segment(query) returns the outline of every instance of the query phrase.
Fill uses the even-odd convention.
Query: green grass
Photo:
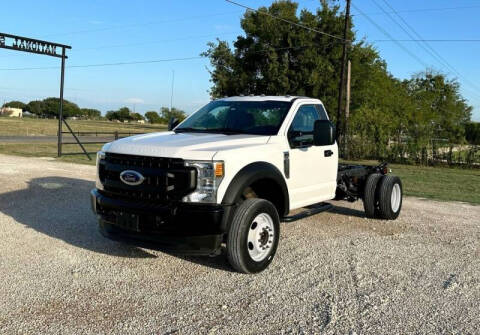
[[[480,169],[468,169],[441,167],[431,167],[407,165],[391,164],[390,167],[393,173],[401,177],[406,195],[428,198],[446,201],[459,201],[480,204]],[[44,143],[0,143],[0,153],[14,155],[33,157],[57,157],[57,148],[56,144]],[[83,155],[77,155],[73,156],[64,156],[58,160],[62,161],[86,164],[95,164],[95,157],[90,161]],[[64,152],[81,152],[79,145],[64,145]],[[98,151],[102,145],[86,145],[87,151],[92,152]],[[374,165],[378,162],[371,161],[353,162],[358,163]]]
[[[459,201],[480,204],[480,169],[469,169],[442,167],[432,167],[394,164],[390,164],[389,166],[393,174],[398,175],[402,181],[405,195],[435,199],[445,201]],[[353,163],[375,165],[379,163],[372,161],[353,162]]]
[[[55,158],[61,161],[95,165],[95,155],[90,155],[92,159],[91,162],[84,154],[78,155],[68,155],[57,158],[57,144],[51,143],[0,143],[0,154],[15,155],[29,157],[50,157]],[[82,153],[81,148],[77,145],[63,145],[63,152],[68,153]],[[101,149],[102,145],[87,144],[85,147],[88,152],[95,152]]]
[[[50,119],[16,118],[0,117],[0,136],[40,136],[47,135],[56,136],[58,128],[58,120]],[[106,121],[86,120],[69,120],[68,122],[73,131],[88,132],[118,132],[144,133],[162,131],[166,131],[166,126],[157,124],[153,125],[133,123],[122,123]],[[57,145],[53,143],[0,143],[0,153],[32,157],[57,157]],[[58,160],[86,164],[94,164],[95,160],[93,156],[91,161],[84,155],[63,156]],[[63,145],[63,153],[82,153],[80,147],[76,144],[72,145]],[[87,152],[96,152],[103,146],[101,145],[85,145]],[[113,135],[102,135],[106,137],[113,137]],[[73,142],[73,139],[69,139],[68,142]],[[68,130],[63,126],[64,131]]]
[[[58,128],[58,120],[50,119],[16,118],[0,117],[0,136],[25,136],[56,135]],[[120,123],[108,121],[84,120],[67,120],[68,123],[74,131],[94,132],[96,131],[100,132],[102,131],[113,132],[117,131],[122,132],[142,133],[149,132],[162,131],[166,130],[166,125],[154,124],[156,125],[132,123]],[[63,125],[64,131],[68,130]]]

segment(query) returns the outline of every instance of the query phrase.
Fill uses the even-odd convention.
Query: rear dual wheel
[[[363,200],[366,216],[370,218],[376,218],[388,220],[394,220],[399,216],[402,206],[403,190],[401,181],[399,177],[392,175],[371,174],[366,180]]]

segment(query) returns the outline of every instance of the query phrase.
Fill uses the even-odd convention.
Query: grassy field
[[[404,190],[406,195],[437,199],[447,201],[454,200],[480,204],[480,169],[470,169],[435,167],[430,167],[392,164],[390,167],[394,173],[401,177],[404,185]],[[0,118],[0,135],[21,136],[32,135],[56,135],[57,127],[57,120],[51,120]],[[149,132],[166,130],[164,125],[159,126],[117,123],[105,121],[69,121],[74,131],[96,131]],[[57,144],[43,143],[0,143],[0,153],[6,154],[37,157],[57,157]],[[95,164],[94,156],[90,162],[83,154],[73,156],[64,156],[59,160],[85,164]],[[64,145],[63,152],[82,152],[78,145]],[[87,151],[98,151],[102,145],[87,145]],[[372,161],[360,162],[370,164],[378,164]]]
[[[393,173],[401,177],[406,195],[435,199],[445,201],[459,201],[480,204],[480,169],[467,169],[440,167],[431,167],[393,164],[390,167]],[[55,144],[41,144],[37,143],[33,144],[0,144],[0,153],[15,155],[38,157],[56,157],[57,152],[57,148]],[[95,164],[95,157],[90,161],[83,155],[77,155],[73,156],[64,156],[58,160],[63,161],[85,164]],[[64,146],[64,152],[80,152],[80,148],[75,145]],[[87,145],[87,151],[98,151],[102,145]],[[358,163],[374,165],[378,163],[371,161],[363,161]]]
[[[15,118],[0,117],[0,136],[28,136],[51,135],[56,135],[58,127],[58,120],[49,119]],[[148,132],[161,131],[166,129],[166,125],[155,125],[127,123],[127,124],[108,121],[76,120],[67,120],[68,123],[74,131],[93,132],[97,131],[116,132],[114,131],[124,132],[141,133]],[[63,130],[67,130],[65,126]]]
[[[48,143],[0,143],[0,154],[16,155],[30,157],[52,157],[62,161],[77,163],[95,165],[95,155],[91,155],[92,160],[90,161],[84,154],[80,155],[68,155],[57,158],[57,145]],[[63,152],[68,153],[82,153],[81,148],[77,145],[63,145]],[[95,152],[101,149],[102,145],[92,144],[88,144],[84,146],[88,152]]]

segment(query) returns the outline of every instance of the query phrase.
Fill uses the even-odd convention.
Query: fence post
[[[115,131],[115,140],[118,140],[118,131]]]

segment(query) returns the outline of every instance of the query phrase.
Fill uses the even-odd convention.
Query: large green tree
[[[210,42],[203,55],[209,57],[211,65],[210,73],[212,85],[210,93],[213,98],[243,94],[290,95],[304,95],[321,99],[329,112],[330,118],[336,121],[338,90],[343,41],[281,21],[263,13],[268,13],[331,35],[342,36],[344,16],[336,1],[321,0],[319,8],[313,13],[304,9],[299,12],[297,3],[287,0],[275,2],[267,8],[260,8],[257,12],[247,11],[240,22],[245,35],[237,37],[232,46],[226,41]],[[351,79],[351,96],[349,130],[349,150],[353,157],[361,158],[396,159],[411,159],[419,162],[434,138],[442,138],[451,143],[460,143],[464,138],[465,123],[470,119],[471,109],[460,94],[458,82],[448,79],[443,74],[426,71],[407,80],[402,81],[392,76],[387,70],[387,65],[375,48],[364,40],[356,40],[351,21],[347,34],[352,72]]]
[[[162,120],[159,115],[156,111],[149,111],[145,113],[145,116],[148,121],[148,122],[153,124],[156,123],[161,123],[162,121]]]
[[[6,107],[17,108],[24,110],[26,110],[27,105],[24,103],[20,101],[11,101],[6,103],[2,106]]]
[[[169,119],[173,117],[174,118],[178,119],[180,122],[184,120],[187,116],[185,112],[181,110],[174,107],[171,109],[167,107],[161,107],[160,113],[160,117],[161,123],[168,123]]]
[[[263,7],[256,12],[247,11],[241,21],[241,26],[246,36],[238,36],[231,49],[227,42],[219,40],[208,44],[208,49],[203,55],[209,57],[212,65],[211,78],[213,85],[210,92],[213,97],[229,96],[242,94],[291,95],[304,95],[321,98],[331,111],[336,110],[339,72],[343,45],[341,40],[293,26],[262,13],[266,12],[320,31],[325,31],[333,35],[342,36],[344,17],[337,5],[330,5],[330,2],[322,1],[321,6],[314,14],[304,9],[297,16],[298,4],[290,1],[277,1],[267,8]],[[348,39],[353,39],[354,35],[350,26]],[[364,60],[359,58],[358,64]]]
[[[51,117],[59,115],[60,105],[60,99],[55,97],[51,97],[43,100],[43,114]],[[67,100],[64,100],[63,105],[63,116],[66,117],[73,117],[73,116],[77,117],[81,116],[80,109],[76,104]]]

